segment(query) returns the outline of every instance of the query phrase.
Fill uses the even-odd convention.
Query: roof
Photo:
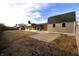
[[[20,24],[16,24],[15,27],[25,27],[26,25],[22,23]]]
[[[71,12],[67,13],[54,16],[49,17],[48,20],[48,24],[57,23],[68,22],[72,22],[76,21],[75,18],[76,20],[75,13],[76,12]]]

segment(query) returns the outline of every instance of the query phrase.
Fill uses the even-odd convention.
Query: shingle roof
[[[49,17],[48,20],[48,24],[57,23],[68,22],[72,22],[76,20],[75,14],[74,10],[73,12],[71,12],[59,15]]]
[[[20,24],[16,24],[15,27],[25,27],[26,25],[22,23]]]

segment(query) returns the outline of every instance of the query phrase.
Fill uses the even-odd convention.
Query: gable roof
[[[22,23],[20,24],[16,24],[15,27],[25,27],[26,25]]]
[[[49,17],[48,20],[48,24],[56,23],[69,22],[74,22],[76,20],[75,13],[76,12],[71,12],[67,13],[54,16]]]

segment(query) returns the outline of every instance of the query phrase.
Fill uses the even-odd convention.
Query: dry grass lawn
[[[53,56],[57,55],[58,56],[63,55],[61,56],[66,55],[64,56],[69,55],[67,56],[72,55],[78,55],[77,50],[77,48],[75,36],[62,35],[55,40],[48,43],[49,42],[40,41],[36,39],[31,38],[29,37],[30,35],[37,34],[37,33],[32,32],[18,31],[8,31],[3,33],[2,34],[0,40],[0,47],[1,45],[0,51],[0,55],[9,56],[52,56],[55,55]]]
[[[7,39],[7,40],[11,42],[12,40],[12,42],[19,39],[26,37],[30,35],[35,34],[34,32],[22,31],[17,31],[19,30],[15,31],[8,31],[4,32],[4,33],[3,37]]]

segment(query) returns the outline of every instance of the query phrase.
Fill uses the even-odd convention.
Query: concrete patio
[[[40,33],[38,34],[32,35],[29,37],[36,39],[41,40],[39,41],[51,42],[52,41],[61,35],[62,34],[52,33]]]

